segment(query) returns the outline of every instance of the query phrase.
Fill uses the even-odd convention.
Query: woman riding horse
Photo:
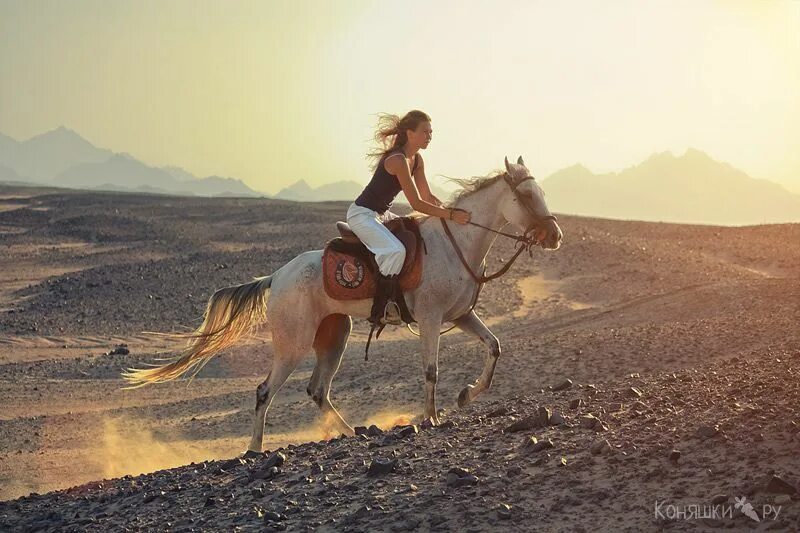
[[[421,172],[421,159],[417,152],[430,141],[430,121],[425,114],[417,120],[413,118],[400,120],[378,134],[386,138],[395,135],[393,148],[399,148],[403,158],[392,156],[392,149],[383,153],[374,182],[393,185],[383,204],[365,208],[373,214],[347,217],[357,232],[361,221],[360,234],[373,243],[378,242],[362,228],[372,223],[373,233],[383,232],[378,219],[399,190],[405,190],[411,207],[442,218],[422,217],[418,224],[420,235],[427,244],[420,285],[403,293],[406,303],[418,325],[425,386],[423,417],[435,425],[439,423],[436,401],[440,331],[443,322],[452,322],[456,327],[480,340],[487,347],[481,376],[461,390],[456,401],[461,408],[490,388],[501,351],[499,341],[477,314],[474,307],[483,284],[504,274],[522,252],[537,244],[544,249],[557,250],[564,235],[544,200],[544,193],[520,156],[515,165],[505,159],[505,170],[489,176],[462,181],[462,190],[452,199],[453,211],[437,205]],[[352,318],[368,318],[373,302],[368,299],[340,300],[329,296],[324,289],[323,249],[300,253],[271,274],[215,291],[209,300],[202,324],[189,336],[189,344],[169,362],[153,368],[131,368],[122,374],[132,387],[173,380],[191,371],[193,376],[217,354],[231,347],[244,335],[262,324],[268,325],[272,348],[271,371],[256,389],[253,429],[248,450],[261,452],[267,412],[277,393],[308,354],[314,351],[317,360],[306,390],[333,428],[346,435],[354,435],[353,427],[338,413],[331,400],[331,385],[342,360],[352,328]],[[486,275],[486,260],[496,237],[515,239],[518,249],[497,273]],[[525,232],[521,236],[502,231],[507,224]],[[411,171],[418,157],[413,180]],[[464,225],[449,224],[450,218]],[[416,155],[410,165],[407,155]]]
[[[377,327],[387,324],[401,324],[399,308],[394,300],[397,290],[399,274],[404,263],[406,252],[403,244],[385,227],[383,223],[398,216],[389,210],[397,194],[402,190],[410,206],[418,212],[465,224],[470,221],[470,213],[463,210],[445,208],[442,203],[431,191],[425,173],[424,162],[418,150],[427,148],[432,138],[431,118],[420,110],[412,110],[401,118],[395,115],[381,115],[375,139],[382,147],[369,155],[377,159],[371,181],[349,207],[347,214],[347,221],[350,227],[368,249],[374,254],[378,267],[377,286],[369,321]]]

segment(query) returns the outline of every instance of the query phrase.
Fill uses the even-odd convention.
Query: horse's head
[[[554,217],[550,212],[544,199],[544,192],[533,177],[520,156],[515,164],[510,164],[506,156],[505,161],[506,173],[503,177],[509,188],[509,194],[504,195],[500,208],[503,216],[510,223],[525,231],[532,229],[544,249],[559,249],[563,236],[562,232]]]

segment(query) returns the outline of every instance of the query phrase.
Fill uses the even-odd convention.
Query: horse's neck
[[[456,207],[467,210],[471,213],[471,221],[486,227],[498,230],[507,223],[501,214],[499,209],[504,191],[502,179],[499,182],[468,195],[457,202]],[[476,226],[455,224],[451,222],[449,226],[456,242],[470,266],[476,274],[481,275],[480,267],[498,234]]]

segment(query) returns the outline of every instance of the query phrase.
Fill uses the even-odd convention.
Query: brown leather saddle
[[[418,225],[415,219],[408,217],[400,217],[391,220],[384,224],[392,233],[404,246],[406,250],[406,254],[403,266],[400,274],[401,278],[409,269],[413,267],[416,257],[418,245],[421,241]],[[343,244],[355,245],[358,252],[362,252],[374,262],[374,255],[363,244],[345,221],[337,221],[336,226]]]
[[[341,237],[328,241],[323,253],[323,275],[325,291],[332,298],[339,300],[371,299],[375,294],[377,265],[374,256],[358,238],[345,221],[335,223]],[[385,225],[405,245],[406,255],[399,279],[400,290],[405,291],[418,287],[421,281],[422,267],[422,257],[426,252],[416,219],[409,217],[399,217],[388,221]]]

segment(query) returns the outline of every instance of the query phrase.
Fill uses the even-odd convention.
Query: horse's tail
[[[174,380],[193,368],[192,379],[208,361],[221,351],[233,345],[246,333],[265,320],[267,295],[272,283],[272,276],[265,276],[248,283],[217,290],[208,301],[203,323],[195,332],[184,336],[190,339],[188,344],[181,354],[166,365],[143,369],[129,368],[121,376],[130,384],[129,388],[137,388],[148,384]]]

